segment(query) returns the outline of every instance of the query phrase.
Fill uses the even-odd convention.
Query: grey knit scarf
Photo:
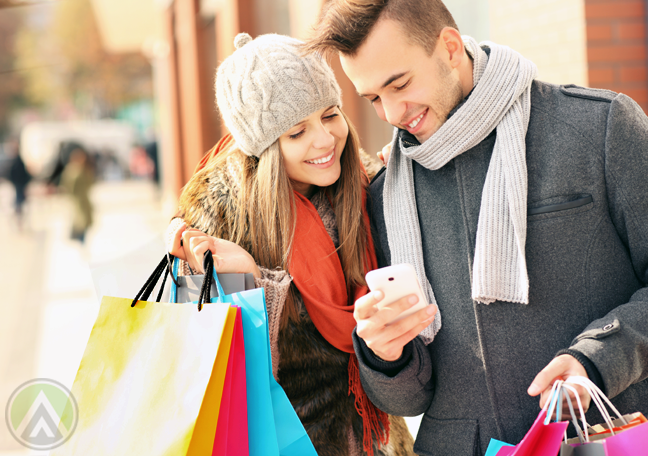
[[[484,186],[478,222],[474,263],[472,271],[472,299],[485,304],[498,300],[528,304],[528,280],[525,257],[527,188],[527,179],[525,138],[530,116],[530,89],[537,72],[536,65],[508,47],[490,43],[483,44],[491,50],[489,56],[472,37],[463,36],[464,42],[474,61],[473,79],[475,87],[470,97],[429,139],[419,146],[408,147],[403,144],[399,130],[395,131],[383,189],[385,218],[392,264],[409,263],[413,265],[430,305],[437,305],[434,293],[425,273],[421,235],[417,211],[412,166],[412,159],[431,171],[440,169],[457,156],[477,145],[496,128],[497,136]],[[426,343],[431,342],[441,327],[441,315],[438,311],[434,322],[420,334]]]

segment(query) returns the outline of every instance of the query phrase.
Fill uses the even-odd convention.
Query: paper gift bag
[[[111,456],[118,455],[177,456],[211,454],[225,374],[215,369],[215,365],[226,365],[237,311],[224,304],[207,305],[199,314],[194,304],[170,304],[140,301],[131,308],[131,299],[104,297],[72,389],[78,404],[79,418],[76,430],[65,444],[52,452],[51,456]]]
[[[564,388],[571,388],[567,384],[575,384],[580,385],[588,391],[593,403],[601,413],[606,423],[590,427],[586,423],[584,413],[577,395],[575,395],[579,404],[584,433],[579,428],[573,408],[570,403],[570,412],[574,420],[574,424],[579,434],[579,438],[568,440],[561,448],[560,456],[619,456],[648,454],[648,424],[644,416],[640,413],[631,414],[622,416],[609,400],[595,384],[585,377],[570,377],[565,381]],[[618,416],[618,420],[612,420],[605,403]],[[601,431],[593,435],[589,435],[593,431]]]
[[[317,454],[303,426],[285,393],[273,377],[264,290],[261,288],[231,295],[234,304],[240,306],[242,310],[245,349],[248,410],[248,429],[251,456],[316,456]]]
[[[583,444],[570,444],[564,443],[562,444],[559,456],[607,456],[602,442],[590,442]]]
[[[247,411],[246,377],[245,366],[245,351],[240,307],[236,308],[237,312],[224,385],[212,455],[217,456],[229,455],[234,456],[249,456]]]
[[[559,452],[564,433],[568,425],[568,422],[554,422],[545,424],[545,419],[547,416],[547,410],[542,410],[529,431],[521,441],[510,454],[516,456],[555,456]],[[508,449],[504,448],[497,454],[500,456],[507,453]]]
[[[502,448],[509,447],[513,447],[513,445],[494,439],[491,439],[488,446],[487,450],[484,456],[497,456]]]
[[[607,456],[648,455],[648,422],[628,429],[608,438],[603,441],[603,445]]]
[[[167,259],[168,263],[172,265],[171,270],[171,279],[168,286],[164,287],[161,299],[162,302],[197,302],[204,279],[204,275],[196,275],[178,276],[179,264],[179,259],[169,254]],[[217,278],[226,295],[247,290],[254,289],[255,287],[253,274],[247,273],[218,273]],[[215,281],[211,285],[210,295],[213,297],[218,297],[218,291]]]
[[[222,289],[217,275],[213,273],[213,259],[210,251],[205,254],[205,279],[198,302],[199,307],[202,301],[209,302],[212,279],[216,285],[218,293],[217,301],[227,303],[241,308],[245,353],[245,361],[249,450],[250,456],[318,456],[313,445],[284,391],[274,378],[272,374],[268,321],[264,289],[259,288],[226,295]]]
[[[563,436],[568,425],[568,422],[549,422],[555,408],[557,418],[562,414],[560,409],[562,402],[561,393],[560,389],[553,388],[550,397],[542,411],[539,414],[529,431],[518,445],[513,449],[505,447],[500,450],[497,456],[502,456],[510,454],[516,456],[555,456],[559,452]]]
[[[519,444],[515,446],[492,439],[487,450],[487,454],[493,454],[497,456],[556,456],[559,452],[563,436],[568,425],[568,422],[560,422],[550,423],[550,418],[561,400],[560,393],[555,384],[549,399],[528,432]],[[557,411],[557,417],[561,413]]]
[[[603,423],[592,426],[589,429],[590,440],[594,439],[597,440],[613,435],[613,433],[619,433],[647,422],[648,421],[641,412],[635,412],[637,413],[627,414],[620,418],[612,421],[613,427],[611,431],[607,424]]]

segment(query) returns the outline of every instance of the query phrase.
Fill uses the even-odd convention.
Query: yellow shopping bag
[[[236,311],[227,304],[206,304],[199,313],[195,304],[173,304],[139,301],[133,308],[129,299],[104,297],[72,389],[78,405],[78,425],[67,442],[52,452],[50,456],[117,456],[160,456],[211,455],[214,439]],[[64,415],[60,423],[67,422]]]

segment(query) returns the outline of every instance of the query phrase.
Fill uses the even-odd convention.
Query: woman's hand
[[[211,251],[214,258],[214,266],[217,273],[252,273],[256,279],[261,277],[260,271],[251,255],[240,246],[232,242],[210,236],[196,229],[187,228],[186,224],[182,223],[174,229],[168,228],[172,233],[169,243],[169,252],[175,256],[187,262],[192,269],[204,274],[203,263],[204,254],[207,250]]]
[[[166,230],[167,248],[169,253],[182,260],[187,261],[187,260],[182,244],[181,246],[182,234],[187,228],[186,223],[180,218],[176,216],[170,223]]]

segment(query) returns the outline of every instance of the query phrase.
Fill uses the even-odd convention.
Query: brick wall
[[[645,0],[585,0],[585,7],[589,86],[608,89],[628,95],[640,104],[644,111],[648,112],[648,65],[646,49],[646,19]]]
[[[585,23],[585,0],[489,0],[490,40],[511,47],[533,61],[538,67],[540,80],[560,84],[573,83],[586,86],[588,82]]]

